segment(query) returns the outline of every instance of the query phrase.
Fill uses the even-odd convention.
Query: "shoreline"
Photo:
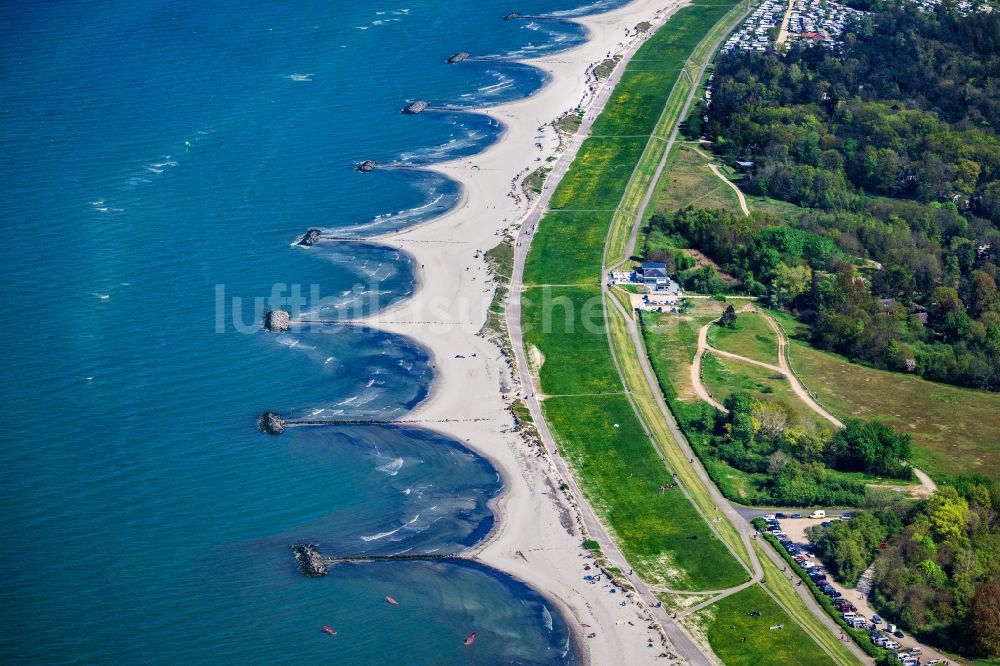
[[[493,278],[481,253],[503,242],[505,229],[519,237],[521,222],[538,206],[540,198],[518,202],[509,194],[534,167],[562,164],[571,141],[560,142],[549,124],[571,108],[588,92],[587,66],[603,61],[608,53],[623,56],[615,70],[625,67],[637,48],[675,11],[687,4],[684,0],[636,0],[606,13],[569,18],[587,28],[587,41],[562,52],[520,61],[546,73],[546,84],[527,98],[469,111],[490,116],[505,127],[499,139],[480,154],[421,167],[447,176],[459,184],[463,192],[455,208],[409,228],[358,240],[388,246],[407,254],[414,264],[414,288],[412,294],[358,323],[408,338],[426,350],[436,373],[425,399],[406,416],[411,420],[486,419],[417,425],[445,434],[487,459],[501,477],[503,489],[489,504],[496,517],[490,531],[463,554],[531,586],[563,614],[584,663],[609,663],[623,659],[628,663],[662,663],[654,656],[664,651],[677,654],[646,609],[602,586],[583,581],[584,565],[591,562],[582,546],[585,533],[580,510],[559,487],[563,480],[551,458],[528,443],[515,429],[509,406],[520,379],[496,343],[480,335],[498,283]],[[598,114],[609,97],[608,77],[592,90],[584,109],[589,116]],[[643,34],[623,35],[644,20],[654,24]],[[552,189],[559,177],[554,171],[544,185]],[[597,635],[592,642],[583,638],[590,631]],[[646,647],[651,637],[656,648]]]

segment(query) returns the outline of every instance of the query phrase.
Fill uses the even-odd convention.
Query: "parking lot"
[[[868,601],[864,575],[855,589],[849,588],[835,581],[812,551],[806,532],[809,527],[851,518],[849,512],[842,516],[810,517],[804,514],[796,519],[782,513],[764,515],[768,529],[781,543],[783,548],[798,561],[801,572],[813,580],[829,597],[842,606],[842,617],[849,622],[856,621],[856,627],[869,630],[872,642],[877,641],[900,656],[900,662],[909,666],[922,666],[949,663],[952,659],[941,654],[900,631],[890,634],[891,622],[880,618]],[[791,577],[797,576],[800,572],[788,570],[783,573]],[[880,622],[873,622],[877,618]]]

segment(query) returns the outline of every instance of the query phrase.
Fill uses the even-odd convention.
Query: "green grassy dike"
[[[650,138],[659,126],[670,127],[680,120],[663,113],[685,60],[704,38],[715,41],[716,23],[736,5],[730,3],[682,8],[638,50],[581,150],[557,189],[533,241],[525,266],[522,317],[526,355],[539,382],[545,419],[587,497],[613,535],[632,566],[648,582],[682,590],[722,589],[748,581],[748,574],[679,489],[660,494],[659,487],[672,480],[623,392],[608,343],[605,305],[600,295],[602,260],[608,229],[641,159],[649,153]]]

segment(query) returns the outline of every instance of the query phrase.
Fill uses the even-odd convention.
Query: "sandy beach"
[[[532,210],[532,204],[512,195],[512,186],[556,151],[558,141],[552,127],[540,130],[588,96],[588,115],[597,115],[611,86],[589,92],[588,66],[602,61],[609,52],[624,54],[619,69],[649,33],[637,36],[636,25],[647,20],[658,26],[684,3],[670,0],[635,0],[624,7],[603,14],[574,19],[589,28],[589,41],[571,50],[528,62],[549,74],[549,83],[532,97],[485,110],[507,128],[501,140],[480,155],[433,166],[463,184],[463,203],[450,213],[402,232],[371,239],[407,252],[414,258],[419,285],[413,297],[367,319],[365,324],[414,339],[432,353],[437,377],[429,398],[407,417],[455,438],[491,460],[503,477],[505,489],[496,506],[497,523],[492,535],[474,548],[473,555],[479,560],[511,574],[535,587],[563,609],[590,663],[672,663],[656,656],[665,651],[675,654],[674,645],[666,644],[644,608],[610,589],[605,580],[591,585],[583,576],[600,572],[588,568],[579,515],[559,488],[560,477],[550,459],[516,433],[509,405],[519,387],[508,361],[494,343],[479,335],[496,288],[482,253],[501,242],[505,229],[518,236],[521,222]],[[545,186],[550,188],[569,161],[564,154]]]

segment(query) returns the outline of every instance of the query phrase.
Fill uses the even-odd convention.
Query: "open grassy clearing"
[[[790,664],[831,665],[836,664],[812,639],[799,625],[792,622],[782,608],[760,587],[755,585],[723,599],[686,619],[685,623],[706,636],[713,650],[727,666],[770,664]],[[759,616],[748,614],[759,611]]]
[[[739,312],[734,327],[711,326],[708,332],[708,343],[718,349],[777,366],[779,361],[777,336],[763,316],[754,312]]]
[[[793,417],[793,423],[809,427],[825,421],[794,394],[786,377],[779,373],[757,366],[732,359],[718,356],[709,352],[702,359],[702,380],[712,397],[723,403],[731,394],[740,391],[746,391],[755,399],[769,403],[779,403],[785,406]]]
[[[966,389],[927,381],[913,376],[865,367],[831,353],[816,350],[806,343],[791,337],[800,326],[789,314],[772,312],[773,316],[781,323],[790,341],[788,352],[790,365],[803,384],[823,406],[839,417],[876,418],[898,430],[910,434],[914,444],[914,464],[928,473],[949,475],[981,473],[994,480],[1000,479],[1000,394]]]
[[[550,280],[557,284],[600,284],[600,265],[602,252],[601,243],[605,236],[611,212],[550,211],[545,217],[546,233],[539,233],[531,244],[523,278],[525,285],[545,284]]]
[[[526,290],[522,296],[523,333],[527,356],[540,383],[542,393],[548,395],[569,395],[620,392],[622,387],[609,354],[604,326],[604,313],[600,288],[596,287],[542,287]]]
[[[642,317],[645,343],[654,370],[662,385],[666,382],[671,388],[667,397],[693,403],[699,402],[690,379],[690,369],[697,346],[698,331],[704,325],[718,318],[727,305],[717,301],[700,299],[694,301],[689,312],[683,315],[676,315],[657,313],[643,313]]]
[[[557,435],[560,455],[570,463],[590,503],[612,530],[629,561],[645,580],[677,589],[720,589],[746,581],[746,573],[728,553],[680,490],[672,489],[661,495],[659,487],[672,479],[651,446],[626,397],[621,395],[546,398],[543,405],[546,421]]]
[[[703,208],[723,209],[738,213],[740,209],[738,197],[734,191],[711,172],[707,165],[711,162],[689,145],[676,144],[647,213],[647,217],[655,213],[668,214],[688,206]]]

